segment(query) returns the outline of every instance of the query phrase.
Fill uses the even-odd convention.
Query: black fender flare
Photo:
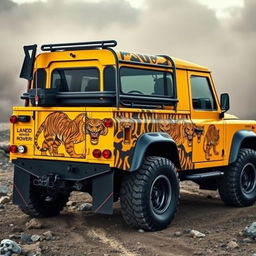
[[[239,130],[234,134],[231,146],[231,148],[229,160],[229,164],[231,164],[235,162],[237,158],[238,154],[242,144],[245,139],[255,139],[256,141],[256,133],[252,131],[248,130]]]
[[[178,155],[178,150],[175,141],[171,138],[169,134],[165,133],[157,132],[149,132],[151,133],[146,133],[141,135],[137,140],[133,155],[132,160],[130,171],[135,171],[139,169],[142,164],[145,155],[148,148],[154,144],[160,144],[160,143],[164,144],[168,144],[173,147],[174,146],[175,146]]]

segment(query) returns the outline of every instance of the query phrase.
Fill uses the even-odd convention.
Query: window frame
[[[172,69],[166,69],[147,67],[148,66],[143,67],[142,65],[137,66],[135,65],[121,65],[119,68],[119,86],[120,86],[119,90],[120,96],[119,94],[121,106],[122,105],[126,107],[145,108],[160,108],[164,106],[174,106],[175,109],[176,107],[178,102],[177,95],[177,88],[175,83],[174,82],[174,75]],[[122,68],[130,68],[135,69],[146,70],[159,71],[163,73],[167,73],[171,75],[173,84],[173,97],[161,95],[153,95],[135,94],[131,94],[122,92],[122,88],[121,77],[120,73]]]
[[[33,79],[31,85],[31,89],[41,88],[42,89],[46,89],[47,87],[47,72],[45,68],[40,68],[36,69],[33,75]],[[38,81],[40,80],[41,82],[41,79],[39,79],[38,74],[38,72],[40,72],[43,71],[44,75],[44,87],[38,86]]]
[[[158,71],[159,71],[163,73],[166,73],[171,75],[171,79],[173,86],[173,96],[163,95],[144,94],[139,94],[139,95],[148,97],[148,96],[170,98],[175,98],[175,93],[173,77],[173,73],[169,71],[162,70],[156,69],[154,69],[150,68],[152,69],[146,68],[148,69],[143,68],[139,67],[141,68],[126,66],[121,66],[120,69],[120,93],[123,94],[130,95],[134,95],[136,94],[127,93],[123,92],[122,89],[121,72],[121,70],[125,68],[141,70]]]

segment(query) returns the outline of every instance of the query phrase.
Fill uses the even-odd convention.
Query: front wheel
[[[179,181],[176,169],[174,165],[170,160],[160,157],[150,156],[152,157],[146,157],[139,171],[126,175],[122,181],[120,194],[122,215],[128,225],[134,228],[141,228],[145,230],[151,231],[163,229],[170,224],[176,213],[179,200]]]
[[[221,180],[219,186],[219,193],[221,198],[225,204],[232,206],[242,207],[249,206],[254,204],[256,200],[256,152],[255,150],[243,148],[244,149],[240,149],[236,162],[232,164],[225,169],[224,176]]]

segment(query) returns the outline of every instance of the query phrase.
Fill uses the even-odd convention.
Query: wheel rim
[[[171,184],[169,178],[163,175],[159,175],[154,181],[151,186],[150,195],[150,202],[151,208],[156,214],[160,214],[164,213],[169,206],[172,196]]]
[[[248,163],[243,167],[240,178],[240,183],[243,193],[248,194],[255,190],[256,184],[256,170],[255,166],[251,163]]]

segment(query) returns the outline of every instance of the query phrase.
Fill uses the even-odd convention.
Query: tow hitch
[[[53,174],[48,174],[50,175],[45,175],[33,180],[33,185],[38,186],[51,188],[62,187],[63,185],[63,181],[59,175]]]

